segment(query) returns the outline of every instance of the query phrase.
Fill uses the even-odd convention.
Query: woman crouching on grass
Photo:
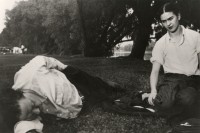
[[[14,84],[11,89],[1,90],[0,102],[1,112],[5,122],[8,126],[13,128],[15,124],[19,121],[31,121],[37,119],[41,112],[45,114],[50,114],[60,118],[69,119],[76,118],[79,114],[82,109],[86,104],[91,106],[100,102],[112,102],[113,100],[108,96],[113,90],[116,91],[120,88],[119,85],[113,82],[106,82],[101,79],[97,77],[92,76],[80,70],[64,64],[54,58],[42,56],[37,56],[34,58],[17,72],[14,77]],[[20,129],[24,127],[16,126],[15,132],[20,133],[18,132],[26,129]],[[83,97],[86,102],[83,103]],[[34,121],[33,123],[41,124]]]
[[[171,124],[176,123],[188,118],[196,117],[199,112],[200,104],[200,68],[199,70],[200,62],[200,35],[199,33],[189,29],[185,29],[184,26],[180,25],[180,21],[181,17],[180,12],[177,7],[177,3],[167,3],[160,9],[160,19],[164,28],[167,30],[167,33],[157,41],[154,48],[152,52],[152,56],[151,61],[153,65],[150,78],[151,92],[148,97],[149,104],[153,105],[157,108],[159,113],[166,115]],[[162,83],[158,86],[158,77],[161,66],[163,66],[164,70],[164,79]]]

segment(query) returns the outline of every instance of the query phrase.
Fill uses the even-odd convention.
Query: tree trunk
[[[81,52],[82,50],[82,54],[83,53],[85,45],[85,32],[83,27],[84,23],[83,25],[83,20],[81,12],[82,8],[82,0],[69,0],[69,4],[72,6],[69,8],[68,9],[70,13],[70,18],[73,24],[72,24],[70,28],[71,32],[70,35],[71,43],[70,50],[71,48],[71,53],[74,54],[78,54],[80,50]]]
[[[87,50],[89,46],[88,45],[88,41],[86,31],[85,23],[83,9],[83,0],[77,0],[78,8],[80,19],[80,24],[82,32],[81,33],[81,37],[82,37],[81,41],[82,45],[81,43],[82,49],[83,47],[82,54],[85,56],[89,56],[87,55],[88,51],[89,50]]]
[[[151,26],[153,19],[153,18],[155,14],[155,8],[151,7],[150,5],[152,1],[146,0],[137,0],[137,6],[136,13],[138,17],[139,23],[138,27],[137,25],[136,28],[136,33],[134,37],[133,36],[134,44],[131,53],[129,57],[132,58],[142,59],[143,60],[146,48],[148,45],[148,41],[151,30]]]
[[[134,39],[134,44],[130,55],[128,56],[131,58],[135,58],[143,60],[144,58],[145,51],[147,46],[148,46],[148,42],[149,38],[150,30],[149,31],[150,24],[148,25],[144,25],[140,24],[137,28],[133,38],[134,38],[133,41]]]

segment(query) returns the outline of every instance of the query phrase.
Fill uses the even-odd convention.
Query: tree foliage
[[[75,54],[83,52],[85,56],[108,56],[112,55],[114,46],[123,41],[123,37],[128,37],[135,42],[130,57],[135,58],[143,59],[146,47],[148,46],[149,35],[152,31],[151,24],[157,21],[156,14],[159,7],[165,2],[171,0],[55,0],[29,0],[19,2],[15,8],[6,12],[6,27],[0,35],[0,44],[10,46],[19,46],[22,44],[28,48],[29,53],[33,53],[37,54],[41,53],[60,54],[60,55]],[[200,0],[173,0],[178,2],[182,11],[182,23],[191,27],[197,30],[200,26],[200,19],[199,10]]]
[[[25,2],[21,1],[19,5],[12,10],[6,12],[6,27],[3,31],[2,34],[10,37],[10,40],[8,40],[9,45],[15,46],[25,45],[29,50],[29,52],[33,53],[39,53],[43,51],[43,44],[47,42],[45,42],[45,30],[43,26],[42,25],[42,21],[43,17],[39,7],[38,3],[34,1]]]
[[[135,10],[137,11],[136,14],[138,17],[139,22],[139,26],[137,26],[137,32],[135,32],[134,39],[134,46],[131,52],[130,57],[133,58],[143,59],[145,52],[146,48],[148,45],[149,39],[149,35],[152,31],[151,26],[151,24],[156,22],[159,23],[159,17],[157,13],[158,9],[159,11],[160,6],[167,2],[174,2],[178,3],[182,13],[182,23],[183,25],[191,27],[190,25],[193,23],[195,25],[196,29],[199,28],[200,20],[200,16],[198,10],[199,12],[200,1],[198,0],[150,0],[152,1],[144,0],[141,1],[139,0],[136,1],[137,4]],[[157,39],[163,35],[163,30],[159,30],[162,32],[158,32],[157,36],[158,38]]]
[[[134,29],[137,23],[137,17],[133,14],[128,14],[128,9],[130,9],[131,0],[122,0],[124,1],[118,0],[78,0],[80,9],[83,27],[85,35],[86,47],[86,56],[108,56],[112,54],[112,50],[115,45],[121,42],[124,37],[129,35],[129,37],[134,30]]]
[[[73,50],[77,50],[78,46],[72,48],[71,44],[70,42],[74,40],[70,38],[71,27],[75,26],[74,25],[73,21],[70,16],[69,6],[74,6],[72,5],[68,5],[69,1],[63,0],[57,0],[56,2],[52,0],[31,0],[19,2],[15,8],[11,10],[6,12],[6,27],[3,31],[1,35],[1,43],[8,45],[15,46],[19,46],[22,44],[29,49],[29,53],[33,53],[37,54],[41,53],[62,54],[69,54],[73,53]],[[80,39],[76,37],[76,41]]]

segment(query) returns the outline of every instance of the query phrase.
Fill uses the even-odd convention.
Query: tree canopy
[[[7,46],[18,46],[23,45],[28,48],[29,53],[39,54],[44,53],[64,55],[78,54],[82,53],[86,56],[109,56],[113,54],[113,49],[118,43],[122,42],[124,37],[128,37],[135,43],[130,57],[143,59],[145,50],[148,45],[149,36],[152,31],[151,24],[157,22],[155,23],[160,23],[156,17],[157,10],[163,3],[170,0],[94,0],[29,0],[20,2],[11,10],[7,10],[5,27],[0,36],[0,45]],[[200,0],[176,0],[181,8],[182,14],[182,24],[196,30],[200,28],[200,17],[199,12]]]

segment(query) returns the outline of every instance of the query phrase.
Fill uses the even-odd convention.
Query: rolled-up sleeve
[[[164,62],[164,47],[163,49],[164,46],[165,45],[160,42],[157,42],[154,47],[152,53],[152,58],[151,56],[150,60],[153,64],[153,62],[157,62],[161,64],[162,66]]]
[[[50,57],[43,57],[45,58],[46,66],[47,68],[51,68],[59,70],[62,70],[66,68],[68,66],[64,64],[58,60],[54,58]]]

